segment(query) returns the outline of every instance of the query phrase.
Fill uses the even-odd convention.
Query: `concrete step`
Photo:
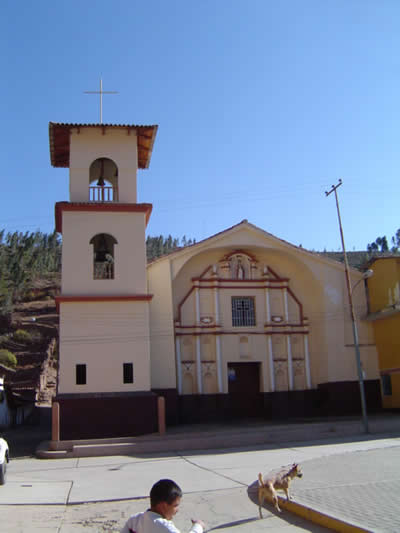
[[[73,453],[65,450],[53,450],[49,449],[48,442],[50,441],[46,441],[46,442],[41,444],[36,451],[36,455],[38,458],[47,459],[61,459],[69,457],[73,457]]]
[[[48,441],[42,444],[36,455],[41,458],[78,457],[146,454],[190,450],[230,448],[278,443],[297,442],[345,437],[355,435],[365,436],[363,425],[361,419],[340,419],[323,422],[315,422],[284,424],[270,424],[266,423],[254,426],[245,423],[231,427],[216,425],[212,427],[194,425],[169,429],[165,435],[153,434],[131,437],[61,441]],[[375,417],[370,419],[370,434],[400,432],[400,415],[391,417]]]

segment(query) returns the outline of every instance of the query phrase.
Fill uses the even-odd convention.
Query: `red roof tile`
[[[158,127],[157,125],[128,125],[106,124],[83,124],[57,123],[49,122],[50,157],[52,165],[56,167],[69,167],[70,155],[70,133],[71,129],[93,128],[100,128],[105,131],[108,129],[125,129],[129,132],[131,130],[135,130],[138,138],[138,167],[144,169],[149,167],[153,146]]]

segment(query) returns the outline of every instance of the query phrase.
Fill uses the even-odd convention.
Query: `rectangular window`
[[[391,396],[392,394],[392,390],[391,375],[389,374],[382,374],[381,377],[382,387],[382,391],[384,396]]]
[[[85,385],[86,383],[86,364],[77,364],[76,367],[76,384],[79,385]]]
[[[239,327],[254,326],[256,325],[255,314],[255,306],[253,297],[232,297],[232,327]]]
[[[123,383],[132,383],[134,382],[133,371],[133,363],[124,363],[123,366]]]

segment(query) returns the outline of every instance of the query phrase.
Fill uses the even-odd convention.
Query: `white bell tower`
[[[150,357],[149,306],[152,296],[147,292],[145,231],[153,205],[137,203],[137,169],[148,168],[158,126],[90,124],[68,124],[50,123],[49,128],[51,162],[54,167],[69,167],[70,202],[57,202],[55,209],[56,229],[63,237],[61,294],[56,298],[60,316],[60,353],[57,401],[60,405],[60,439],[124,436],[154,431],[156,424],[156,397],[150,390]]]

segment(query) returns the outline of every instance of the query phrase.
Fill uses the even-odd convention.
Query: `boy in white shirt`
[[[177,513],[182,496],[182,491],[178,485],[173,481],[168,479],[163,479],[154,484],[150,492],[150,502],[151,506],[149,510],[137,514],[130,517],[121,531],[121,533],[163,533],[167,532],[174,533],[180,533],[172,521],[173,516]],[[192,527],[189,533],[203,533],[205,526],[204,522],[192,519]]]

